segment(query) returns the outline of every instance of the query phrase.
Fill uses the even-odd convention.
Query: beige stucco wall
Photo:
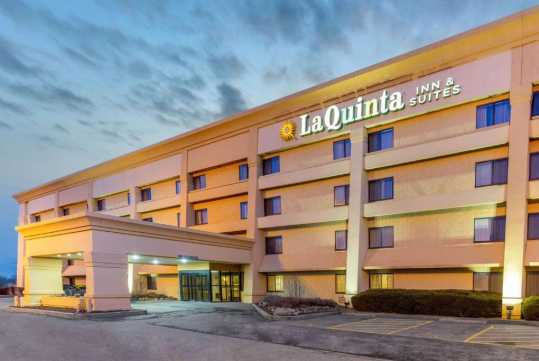
[[[119,208],[128,206],[128,198],[127,196],[128,192],[122,192],[114,194],[103,197],[98,199],[105,199],[105,210],[111,210]],[[134,196],[132,194],[131,197],[133,197]]]
[[[247,163],[245,162],[239,162],[233,164],[220,167],[208,170],[203,172],[199,172],[193,173],[193,177],[201,175],[206,175],[206,188],[210,188],[217,187],[234,183],[239,182],[239,166]]]
[[[428,290],[433,289],[452,289],[473,290],[473,272],[462,272],[456,273],[394,273],[394,288],[405,289],[424,289]]]
[[[284,292],[268,292],[268,295],[289,296],[290,294],[290,286],[296,278],[304,287],[303,297],[313,297],[325,299],[331,299],[337,302],[345,295],[335,293],[335,274],[344,272],[298,272],[296,273],[288,273],[284,274]]]
[[[216,224],[240,221],[241,214],[240,211],[240,203],[248,201],[248,195],[233,197],[207,202],[199,203],[194,205],[194,211],[207,208],[208,224]]]
[[[335,232],[338,231],[347,229],[347,225],[344,221],[336,224],[318,225],[286,229],[274,230],[266,232],[266,236],[269,237],[282,236],[283,244],[283,254],[304,254],[330,252],[335,252]]]
[[[179,290],[179,280],[177,275],[157,275],[157,291],[152,291],[159,294],[163,294],[172,297],[179,298],[178,292]]]
[[[175,182],[180,179],[178,178],[175,179],[169,180],[162,182],[156,183],[149,186],[141,187],[141,191],[143,189],[151,188],[151,201],[172,197],[176,195],[176,187]]]
[[[149,218],[153,218],[154,223],[164,224],[172,226],[178,226],[177,215],[179,213],[181,213],[181,207],[175,207],[168,209],[155,211],[143,213],[141,215],[141,219]]]
[[[56,216],[55,212],[52,210],[51,210],[43,212],[35,213],[34,216],[41,216],[41,221],[44,221],[55,218]]]
[[[64,209],[69,209],[70,214],[73,214],[81,212],[86,212],[88,208],[87,206],[87,202],[85,201],[83,202],[73,204],[69,204],[62,207]]]

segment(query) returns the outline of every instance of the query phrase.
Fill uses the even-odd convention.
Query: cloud
[[[183,125],[179,122],[174,120],[172,120],[161,115],[156,115],[155,118],[160,124],[168,126],[174,126],[178,127]]]
[[[0,107],[10,111],[13,113],[20,115],[28,115],[32,113],[25,108],[17,104],[1,99],[0,100]]]
[[[98,66],[96,62],[85,55],[75,50],[68,47],[64,47],[63,52],[67,55],[72,59],[83,65],[89,66],[89,67],[93,68],[97,68]]]
[[[0,128],[2,128],[6,130],[12,130],[15,128],[9,124],[2,121],[0,121]]]
[[[137,60],[129,63],[127,67],[127,70],[129,74],[137,78],[144,79],[150,78],[152,74],[152,70],[148,65],[148,64],[143,61],[139,60]]]
[[[219,95],[218,101],[220,106],[220,116],[225,117],[242,112],[247,108],[246,102],[240,90],[226,83],[221,83],[217,88]]]
[[[53,123],[53,129],[57,130],[59,132],[66,134],[70,134],[69,130],[63,126],[59,124],[55,123],[54,125]]]
[[[16,47],[12,44],[2,37],[0,37],[0,68],[7,74],[16,74],[20,76],[29,77],[36,77],[42,73],[42,70],[39,68],[34,66],[30,66],[24,63],[19,57],[20,53]]]
[[[78,119],[77,122],[82,125],[86,127],[93,127],[92,123],[84,120]]]
[[[33,140],[44,145],[49,147],[58,148],[62,150],[79,151],[85,151],[85,149],[78,145],[68,142],[64,142],[54,138],[48,135],[40,134],[29,134],[28,137]]]
[[[225,55],[218,56],[211,53],[208,58],[208,63],[214,75],[220,79],[227,79],[236,78],[242,76],[246,69],[243,63],[237,56],[233,54]]]

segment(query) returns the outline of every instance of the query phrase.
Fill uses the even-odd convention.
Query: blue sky
[[[164,0],[26,1],[1,0],[0,8],[0,276],[15,273],[17,204],[10,196],[21,191],[247,109],[351,72],[538,4],[530,0],[360,1],[286,0],[264,1],[168,1]]]

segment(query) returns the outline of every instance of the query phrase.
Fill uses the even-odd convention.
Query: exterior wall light
[[[506,308],[507,319],[511,319],[511,316],[513,312],[514,308],[515,307],[511,305],[507,305]]]

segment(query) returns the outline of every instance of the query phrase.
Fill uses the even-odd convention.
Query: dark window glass
[[[393,199],[393,177],[378,180],[370,181],[369,184],[369,202],[378,201],[382,200]]]
[[[263,160],[263,175],[267,175],[276,173],[280,172],[280,158],[279,156]]]
[[[275,197],[264,199],[264,204],[265,216],[268,216],[281,214],[281,197],[279,196]]]
[[[75,279],[74,277],[70,277],[69,279],[69,283],[71,286],[75,286],[76,282],[75,283]]]
[[[497,217],[487,218],[475,219],[475,231],[474,242],[482,242],[505,241],[505,230],[506,220],[505,216],[502,217]]]
[[[394,245],[394,235],[393,226],[386,226],[388,227],[369,228],[369,248],[373,249],[376,248],[392,248]]]
[[[340,294],[344,294],[346,290],[346,275],[344,274],[336,274],[335,277],[335,293]]]
[[[539,294],[539,272],[535,271],[528,271],[526,276],[526,297],[528,297]]]
[[[476,163],[476,187],[487,186],[499,184],[507,184],[508,178],[508,159],[502,159],[498,160]]]
[[[284,290],[284,276],[282,275],[268,275],[267,278],[267,288],[268,292],[283,292]]]
[[[152,199],[151,194],[151,188],[141,189],[141,196],[142,202],[146,201],[150,201]]]
[[[266,254],[282,254],[282,239],[281,235],[276,237],[267,237],[266,240]]]
[[[181,223],[181,213],[177,213],[177,226],[180,227]]]
[[[386,129],[381,131],[370,133],[368,139],[368,151],[373,152],[391,148],[393,148],[393,128],[389,128],[391,129]]]
[[[97,201],[98,211],[104,211],[106,207],[105,206],[105,199],[102,199]]]
[[[241,219],[247,219],[248,209],[248,202],[242,202],[241,201],[240,206]]]
[[[69,208],[64,208],[63,211],[63,215],[66,216],[70,215],[70,211]]]
[[[207,224],[208,222],[207,209],[201,209],[203,210],[199,210],[195,211],[195,223],[196,225]]]
[[[532,117],[534,117],[539,116],[539,92],[535,92],[533,95],[532,108]]]
[[[206,188],[206,176],[204,175],[199,175],[201,176],[194,177],[193,182],[194,180],[194,188],[195,190],[202,189]]]
[[[473,284],[474,290],[479,291],[484,291],[493,292],[501,294],[503,285],[503,274],[500,272],[491,272],[489,273],[474,273]]]
[[[528,219],[528,239],[539,239],[539,213],[532,213],[534,214],[529,214]]]
[[[509,99],[501,102],[493,103],[477,107],[476,124],[477,129],[510,122],[510,114],[511,108]]]
[[[239,180],[245,180],[249,178],[248,169],[248,165],[246,164],[239,166]]]
[[[392,274],[371,274],[370,277],[370,289],[393,289],[394,287],[394,275]]]
[[[176,188],[176,194],[181,194],[181,181],[177,181],[175,182]]]
[[[35,222],[41,222],[41,217],[42,216],[39,215],[35,216]]]
[[[131,198],[130,193],[127,193],[127,200],[129,206],[131,203]]]
[[[349,157],[351,156],[351,146],[350,139],[348,139],[339,141],[333,143],[334,159],[339,159]]]
[[[153,223],[153,218],[151,217],[147,217],[149,218],[144,218],[142,219],[143,221]]]
[[[347,248],[347,233],[346,229],[341,231],[336,231],[335,234],[335,250],[339,251],[342,250],[346,250]]]
[[[349,204],[349,185],[344,185],[342,186],[338,186],[334,188],[334,206],[338,206],[347,205]]]
[[[150,290],[157,290],[157,285],[156,276],[147,276],[147,289]]]
[[[73,266],[74,264],[74,260],[68,260],[67,263],[68,266]]]
[[[530,155],[530,180],[534,180],[539,179],[539,153],[535,153]]]

